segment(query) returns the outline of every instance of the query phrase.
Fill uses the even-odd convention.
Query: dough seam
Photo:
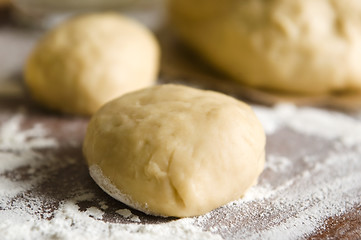
[[[173,182],[173,178],[170,175],[170,167],[172,164],[174,157],[175,150],[172,150],[174,151],[170,154],[169,161],[167,171],[168,176],[170,185],[172,187],[175,197],[178,201],[179,202],[185,207],[186,207],[185,201],[184,200],[176,187]]]

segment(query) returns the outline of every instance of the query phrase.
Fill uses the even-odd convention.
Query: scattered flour
[[[314,136],[325,142],[334,141],[333,150],[323,153],[315,152],[311,155],[307,155],[300,159],[295,159],[291,156],[284,156],[268,152],[267,160],[264,172],[267,176],[267,180],[272,179],[277,179],[276,184],[261,180],[258,185],[251,188],[242,199],[231,203],[205,215],[197,218],[196,222],[206,230],[221,234],[224,239],[300,239],[312,233],[321,227],[327,218],[344,214],[360,204],[361,194],[361,149],[357,146],[361,145],[361,121],[341,113],[306,107],[298,108],[292,105],[279,105],[274,108],[254,107],[255,112],[259,117],[268,135],[273,135],[283,128],[288,128],[303,136]],[[220,223],[230,222],[225,231]],[[295,151],[293,155],[299,155]]]
[[[105,217],[110,208],[105,201],[100,201],[98,207],[94,206],[81,210],[78,203],[95,199],[93,192],[80,192],[75,196],[59,201],[56,209],[45,209],[46,198],[31,196],[31,191],[41,177],[37,173],[40,166],[49,166],[59,159],[52,155],[38,150],[58,148],[57,140],[52,138],[44,126],[38,124],[26,129],[22,129],[22,122],[26,120],[26,115],[20,113],[0,123],[0,232],[3,239],[116,239],[208,239],[297,239],[305,237],[320,228],[326,219],[333,216],[340,216],[360,204],[361,194],[361,132],[361,120],[341,113],[312,108],[298,108],[292,105],[280,105],[273,108],[254,106],[255,112],[259,116],[269,138],[279,134],[286,128],[300,136],[307,137],[311,136],[331,145],[331,149],[321,153],[316,151],[302,157],[302,149],[293,149],[291,155],[273,152],[271,148],[267,155],[267,160],[264,172],[258,184],[250,189],[244,197],[202,216],[171,221],[155,224],[143,223],[139,217],[126,208],[114,211],[128,223],[107,222]],[[24,167],[29,167],[26,172],[33,177],[26,179],[14,179],[5,174]],[[74,159],[65,163],[70,165],[76,163]]]
[[[279,104],[281,105],[277,105],[275,108],[271,108],[260,106],[253,106],[253,109],[258,118],[261,122],[263,126],[265,131],[267,134],[271,134],[275,132],[284,125],[286,124],[287,120],[293,117],[295,112],[297,111],[297,109],[294,105],[288,104]]]
[[[51,147],[55,147],[57,144],[55,139],[49,138],[46,137],[47,133],[45,129],[39,124],[34,125],[31,129],[21,130],[21,124],[24,119],[24,114],[17,114],[12,116],[9,120],[3,123],[0,128],[0,150],[12,150],[12,151],[28,149],[34,149]]]
[[[269,169],[275,172],[285,172],[290,168],[292,168],[292,164],[287,157],[283,156],[270,155],[269,157],[268,155],[268,160],[265,165],[265,169]]]
[[[136,215],[133,215],[130,219],[131,221],[136,222],[141,222],[140,218]]]
[[[95,207],[90,207],[88,208],[87,208],[86,212],[88,215],[88,216],[98,220],[102,220],[103,218],[103,216],[104,212]]]
[[[328,158],[321,164],[314,168],[306,170],[297,176],[274,189],[260,185],[253,187],[243,199],[230,203],[219,210],[207,214],[198,218],[199,225],[203,225],[216,217],[217,211],[223,212],[227,212],[229,218],[235,217],[238,219],[233,226],[229,226],[228,231],[232,231],[232,237],[224,233],[224,238],[235,239],[298,239],[313,232],[317,227],[321,226],[328,217],[340,215],[351,209],[356,205],[360,203],[361,195],[361,176],[360,153],[355,153],[348,156],[340,155],[336,155]]]
[[[288,127],[302,134],[307,134],[324,138],[330,140],[339,140],[346,145],[351,146],[358,144],[361,144],[361,127],[360,120],[341,113],[306,107],[297,108],[293,105],[285,104],[281,104],[273,108],[269,108],[257,106],[253,108],[263,125],[267,134],[271,134],[281,127]]]
[[[87,192],[81,192],[60,202],[58,207],[54,210],[44,208],[45,200],[28,194],[42,177],[38,171],[41,166],[48,166],[50,170],[54,163],[59,163],[59,159],[51,154],[37,150],[55,149],[59,146],[57,140],[51,137],[43,125],[34,125],[27,129],[22,129],[22,123],[27,117],[21,113],[15,115],[0,111],[0,239],[128,239],[132,240],[147,239],[220,239],[219,234],[225,239],[299,239],[317,230],[323,223],[326,218],[341,215],[353,208],[356,204],[360,205],[361,193],[361,112],[352,117],[338,112],[327,111],[314,108],[299,108],[285,103],[272,108],[254,106],[254,110],[261,121],[269,138],[278,134],[286,127],[300,136],[314,136],[325,142],[332,142],[332,150],[322,154],[314,152],[297,159],[290,155],[275,154],[271,148],[267,155],[267,161],[264,173],[261,178],[258,185],[250,189],[243,199],[228,204],[203,216],[178,220],[160,224],[150,224],[132,223],[122,224],[103,221],[105,212],[110,207],[104,202],[99,203],[100,209],[91,206],[84,211],[80,211],[78,202],[94,199],[94,194]],[[22,85],[6,79],[23,66],[23,60],[38,37],[5,28],[0,33],[0,46],[7,46],[0,49],[0,56],[7,56],[0,66],[0,73],[8,72],[5,78],[1,75],[0,84],[0,96],[6,97],[23,95]],[[6,173],[12,173],[23,167],[29,167],[26,171],[31,177],[24,179],[14,179]],[[74,164],[74,159],[70,159],[63,164]],[[79,146],[80,142],[74,141],[72,146]],[[69,124],[69,128],[78,126]]]
[[[32,128],[21,130],[21,125],[24,118],[24,114],[17,114],[1,124],[0,129],[0,174],[4,172],[12,170],[25,165],[30,166],[29,171],[31,172],[36,170],[33,168],[45,162],[39,160],[45,155],[33,150],[36,149],[57,148],[57,142],[55,139],[47,137],[47,131],[39,124],[34,125]]]
[[[104,239],[129,239],[133,240],[144,239],[173,239],[178,240],[195,239],[221,239],[219,235],[205,232],[194,224],[195,219],[182,219],[160,224],[140,224],[140,218],[127,209],[121,209],[116,212],[131,222],[126,224],[114,223],[103,221],[104,211],[109,208],[104,201],[100,202],[100,208],[94,207],[88,207],[85,211],[81,211],[77,203],[94,199],[94,194],[87,192],[80,192],[75,196],[60,202],[56,210],[44,207],[46,200],[29,194],[41,177],[36,174],[39,167],[51,165],[56,161],[59,165],[59,159],[38,150],[45,149],[56,149],[58,145],[57,140],[51,137],[43,125],[37,124],[28,129],[22,129],[22,124],[26,117],[23,113],[19,113],[4,121],[0,122],[0,235],[2,239]],[[15,171],[24,167],[29,167],[27,173],[37,175],[27,180],[18,180],[7,177],[6,173]],[[70,158],[66,163],[71,165],[75,162]]]
[[[31,187],[32,186],[28,183],[24,183],[20,184],[16,182],[14,182],[5,177],[1,176],[0,177],[0,197],[3,198],[10,199],[14,197],[20,193],[25,191]],[[5,207],[4,203],[0,200],[0,209],[3,207]],[[1,160],[1,155],[0,158]]]
[[[100,208],[103,210],[105,210],[109,208],[107,204],[103,201],[102,201],[98,204],[100,204]]]
[[[163,224],[150,225],[130,224],[123,224],[107,223],[100,220],[101,214],[96,212],[96,218],[92,217],[93,211],[89,212],[82,212],[78,210],[78,206],[71,202],[64,202],[55,213],[55,217],[50,220],[36,219],[34,216],[11,213],[11,218],[3,219],[0,225],[0,232],[9,239],[74,239],[131,239],[135,240],[140,239],[173,239],[177,240],[190,239],[221,239],[215,235],[201,231],[198,227],[194,226],[191,219],[184,219]],[[23,235],[19,238],[19,233]]]
[[[126,218],[132,221],[133,222],[141,222],[140,218],[136,215],[132,214],[132,212],[130,210],[126,209],[120,209],[115,212],[117,213],[125,218]]]
[[[132,216],[132,214],[130,210],[126,209],[120,209],[115,212],[117,213],[125,218],[130,218],[128,217]]]

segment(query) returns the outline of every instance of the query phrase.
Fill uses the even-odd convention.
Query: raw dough
[[[235,79],[250,86],[274,90],[308,94],[317,94],[343,90],[361,90],[361,1],[357,0],[205,0],[194,1],[190,0],[171,0],[169,7],[173,25],[183,39],[203,56],[202,57]]]
[[[159,47],[154,37],[146,28],[130,19],[111,13],[104,13],[100,14],[91,14],[78,17],[64,23],[51,31],[41,39],[28,60],[25,71],[25,80],[33,96],[36,100],[49,108],[68,113],[85,114],[92,114],[104,103],[124,93],[139,89],[151,85],[155,82],[159,63]]]
[[[90,174],[100,187],[110,195],[126,204],[146,213],[155,215],[184,217],[203,214],[228,202],[240,198],[249,187],[256,183],[257,178],[263,169],[265,154],[265,136],[262,126],[249,106],[233,98],[217,92],[200,90],[178,85],[161,85],[127,94],[108,103],[93,116],[87,130],[83,150],[90,168]]]

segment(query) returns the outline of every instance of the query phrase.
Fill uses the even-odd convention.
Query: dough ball
[[[196,1],[188,0],[171,0],[169,8],[173,24],[179,35],[205,59],[236,80],[253,87],[286,92],[308,94],[321,94],[335,91],[350,90],[361,91],[361,1],[355,0],[203,0]]]
[[[256,183],[257,178],[263,169],[265,154],[265,136],[262,126],[249,106],[233,98],[217,92],[200,90],[178,85],[161,85],[127,94],[108,103],[93,116],[87,130],[83,150],[90,168],[90,175],[104,191],[120,201],[143,212],[154,215],[183,217],[203,214],[228,202],[240,198],[249,187]]]
[[[33,98],[48,108],[68,113],[83,114],[92,114],[105,103],[125,93],[152,85],[155,82],[159,63],[159,47],[153,35],[146,28],[132,20],[116,14],[108,13],[86,15],[74,18],[62,24],[51,31],[40,40],[28,59],[25,71],[25,79]]]

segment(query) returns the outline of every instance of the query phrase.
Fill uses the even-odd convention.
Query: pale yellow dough
[[[206,60],[236,80],[250,86],[280,91],[308,94],[318,94],[344,90],[361,91],[361,1],[356,0],[199,0],[171,0],[169,6],[172,23],[178,34]]]
[[[92,117],[86,134],[83,150],[90,168],[90,173],[94,180],[109,194],[128,205],[146,213],[155,215],[184,217],[203,214],[231,201],[240,198],[249,187],[256,183],[258,177],[263,169],[265,157],[265,134],[259,121],[249,106],[233,98],[217,92],[201,90],[179,85],[161,85],[127,94],[106,104]]]
[[[25,79],[34,99],[48,108],[68,113],[83,114],[92,114],[102,105],[108,101],[128,92],[152,85],[155,82],[159,63],[159,46],[152,33],[138,23],[132,20],[114,13],[99,13],[77,17],[62,24],[48,33],[40,40],[27,61],[25,72]]]

